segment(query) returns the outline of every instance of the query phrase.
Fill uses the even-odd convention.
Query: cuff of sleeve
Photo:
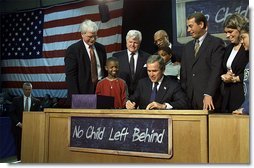
[[[169,109],[173,109],[173,107],[168,103],[163,103],[166,105],[166,109],[169,110]]]
[[[16,124],[17,127],[22,124],[19,122]]]

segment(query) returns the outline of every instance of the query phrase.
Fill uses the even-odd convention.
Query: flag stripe
[[[62,50],[66,49],[66,45],[69,46],[74,43],[78,41],[79,40],[81,39],[79,39],[77,40],[63,41],[51,43],[43,44],[43,50],[46,51]],[[97,41],[105,45],[109,45],[115,42],[115,40],[121,35],[117,34],[115,35],[109,36],[102,38],[98,38]]]
[[[67,18],[51,21],[46,22],[44,25],[44,27],[45,29],[53,27],[60,27],[65,26],[78,24],[78,25],[83,21],[86,19],[91,18],[96,22],[96,21],[100,21],[100,14],[96,13],[98,14],[88,14],[84,16],[75,16],[77,17],[72,16],[72,18]],[[115,18],[120,17],[122,13],[122,9],[117,9],[119,10],[111,11],[110,14],[110,18]]]
[[[33,82],[32,84],[34,89],[38,89],[46,87],[44,86],[47,85],[47,87],[48,87],[55,90],[58,89],[65,89],[67,87],[66,82],[59,82],[53,83],[55,82],[50,82],[45,84],[45,82]],[[22,81],[18,81],[12,82],[14,81],[9,81],[7,82],[3,82],[3,85],[6,86],[10,87],[11,88],[21,88],[23,84],[23,82]]]
[[[58,82],[64,82],[65,80],[65,75],[57,73],[58,74],[52,74],[54,73],[48,74],[17,74],[11,73],[13,74],[7,74],[9,75],[4,74],[2,75],[6,80],[7,81],[23,81],[40,82],[44,82],[46,86],[48,82],[49,83],[52,83],[47,81],[52,81],[53,83],[53,80],[51,79],[53,79]]]
[[[74,32],[72,33],[71,33],[59,35],[45,36],[43,39],[45,44],[46,43],[51,43],[55,42],[60,41],[75,40],[80,39],[81,35],[81,33],[79,32]],[[117,27],[112,27],[108,29],[100,30],[98,32],[98,36],[101,37],[107,37],[109,35],[115,35],[115,32],[121,32],[121,26],[115,26]]]
[[[57,66],[56,63],[56,61],[58,65],[64,65],[64,59],[63,57],[61,58],[50,58],[46,59],[42,58],[36,59],[26,59],[28,60],[22,59],[14,59],[2,60],[2,67],[19,67],[24,66],[22,67],[27,67],[42,66]]]
[[[24,67],[7,67],[2,69],[2,73],[5,74],[29,74],[27,73],[32,74],[40,74],[45,73],[45,74],[49,73],[47,74],[54,73],[63,73],[64,71],[64,66],[38,66],[34,67],[28,67],[30,68]]]
[[[66,11],[80,8],[82,6],[86,6],[86,7],[94,5],[96,5],[95,1],[90,1],[86,0],[86,1],[75,3],[71,3],[68,5],[58,5],[57,7],[57,5],[52,8],[48,8],[43,12],[46,14],[50,14],[51,12],[51,14],[55,12]],[[54,18],[56,18],[55,16]]]

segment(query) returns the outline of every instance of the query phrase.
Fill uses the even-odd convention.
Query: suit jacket
[[[244,100],[244,89],[243,85],[244,77],[244,71],[245,67],[249,61],[249,57],[248,52],[246,52],[243,46],[241,46],[234,59],[231,66],[232,70],[235,75],[240,77],[241,82],[233,83],[222,83],[222,92],[223,96],[222,111],[231,113],[232,111],[237,109],[240,107]],[[223,73],[225,74],[227,71],[226,63],[234,46],[233,44],[229,44],[226,48],[226,49],[223,62]]]
[[[69,101],[72,94],[93,94],[95,93],[95,89],[92,83],[91,75],[91,71],[90,60],[89,55],[82,40],[81,40],[76,43],[73,44],[67,48],[65,59],[64,58],[65,64],[65,68],[66,80],[68,87],[68,91]],[[103,76],[104,78],[106,74],[105,67],[107,57],[106,53],[105,48],[104,46],[98,43],[95,43],[94,45],[96,49],[100,62],[100,63]]]
[[[119,61],[119,77],[123,79],[126,83],[128,87],[128,91],[129,95],[132,95],[134,92],[137,86],[138,80],[148,76],[147,74],[146,63],[147,60],[149,56],[149,54],[141,50],[138,50],[138,57],[135,75],[133,80],[131,74],[131,72],[129,62],[127,49],[122,51],[113,54],[112,56],[117,58]]]
[[[182,88],[186,92],[190,102],[195,109],[203,109],[203,102],[204,94],[208,94],[208,95],[212,96],[214,105],[215,104],[215,109],[220,108],[220,91],[219,87],[221,82],[220,76],[222,73],[222,65],[224,50],[225,52],[224,42],[220,39],[216,37],[212,36],[208,33],[199,49],[196,58],[194,54],[194,47],[195,43],[194,40],[187,43],[184,48],[182,57],[181,62],[181,75],[180,79]],[[195,107],[193,106],[193,102],[195,102]]]
[[[19,122],[22,123],[24,107],[24,97],[22,96],[18,97],[15,97],[13,100],[12,104],[10,108],[10,117],[12,121],[13,125],[15,125],[16,126]],[[41,103],[40,100],[34,97],[31,97],[31,104],[30,111],[39,111],[41,110],[40,105],[41,107]]]
[[[180,84],[175,80],[167,76],[164,76],[164,77],[158,91],[156,96],[155,101],[162,104],[165,103],[169,103],[173,108],[174,109],[186,109],[188,108],[188,104],[187,99],[185,94],[182,90]],[[141,79],[138,83],[137,88],[134,93],[130,98],[131,101],[136,102],[136,105],[141,109],[145,109],[150,102],[151,104],[150,99],[149,101],[152,91],[152,84],[151,80],[147,77],[148,78]]]
[[[18,97],[15,97],[10,108],[10,113],[9,113],[12,123],[12,131],[14,139],[15,139],[16,147],[17,160],[20,160],[21,158],[21,144],[22,130],[20,127],[16,126],[20,121],[21,124],[23,119],[24,101],[24,97],[22,96]],[[30,111],[38,111],[42,110],[40,108],[41,105],[40,100],[33,97],[31,97],[31,104]]]

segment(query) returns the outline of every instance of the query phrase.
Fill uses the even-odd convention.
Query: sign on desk
[[[147,157],[170,158],[172,155],[172,120],[170,116],[148,115],[122,115],[118,115],[102,116],[95,115],[97,116],[74,116],[70,117],[69,136],[69,142],[70,150],[79,151],[92,152],[113,154],[126,155],[143,156]]]

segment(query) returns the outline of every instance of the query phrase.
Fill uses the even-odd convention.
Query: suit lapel
[[[33,102],[34,104],[34,99],[35,98],[31,97],[31,102],[30,111],[34,111]]]
[[[210,40],[209,35],[210,34],[207,34],[198,51],[196,56],[194,55],[194,45],[193,47],[193,55],[194,59],[193,60],[193,64],[191,65],[194,65],[198,60],[202,54],[203,53],[205,53],[205,50],[207,46],[210,46],[206,43],[209,43],[209,38]],[[196,42],[193,41],[193,44],[196,45],[194,43]]]
[[[167,83],[166,85],[167,81],[166,83],[167,79],[165,75],[161,84],[157,93],[156,100],[158,102],[162,102],[164,96],[167,92],[168,88]]]
[[[191,63],[190,61],[191,65],[195,65],[193,64],[195,63],[197,59],[195,57],[194,49],[195,45],[195,41],[193,40],[190,45],[188,51],[193,51],[191,52],[190,53],[190,59]]]
[[[123,64],[124,62],[123,67],[120,68],[128,70],[128,72],[130,80],[131,82],[133,80],[131,76],[131,72],[129,60],[128,51],[126,50],[125,49],[124,54],[122,57],[123,61]],[[134,77],[135,79],[135,76]]]
[[[150,89],[146,89],[149,91],[147,93],[143,93],[147,95],[146,98],[147,98],[147,102],[150,103],[150,99],[152,91],[152,86],[153,88],[152,84],[153,84],[149,78],[148,79],[147,81],[148,85],[144,85],[144,87],[148,87]],[[157,93],[158,93],[158,92],[157,91]]]
[[[235,66],[236,68],[237,64],[238,66],[241,61],[240,59],[244,59],[242,58],[243,56],[245,51],[243,46],[241,46],[236,54],[235,58],[234,58],[232,63],[231,66],[232,70],[234,70],[233,73],[235,70]]]
[[[79,42],[81,42],[80,45],[80,54],[78,54],[82,57],[80,58],[79,58],[83,63],[85,66],[85,67],[89,67],[88,69],[90,69],[90,64],[90,60],[89,55],[84,44],[82,40]]]
[[[143,55],[139,52],[138,53],[138,57],[136,69],[135,77],[133,78],[136,78],[138,73],[142,70],[143,66],[144,59]]]
[[[20,98],[20,106],[22,110],[21,110],[23,113],[24,109],[24,97],[22,95]]]
[[[102,54],[100,49],[99,51],[99,48],[96,42],[94,45],[97,53],[98,55],[98,56],[100,63],[101,67],[104,68],[102,65],[103,65]]]
[[[130,66],[128,54],[128,52],[126,49],[123,57],[123,61],[125,64],[124,63],[125,67],[123,68],[128,69],[130,75],[131,73]],[[131,74],[130,76],[131,79]]]

